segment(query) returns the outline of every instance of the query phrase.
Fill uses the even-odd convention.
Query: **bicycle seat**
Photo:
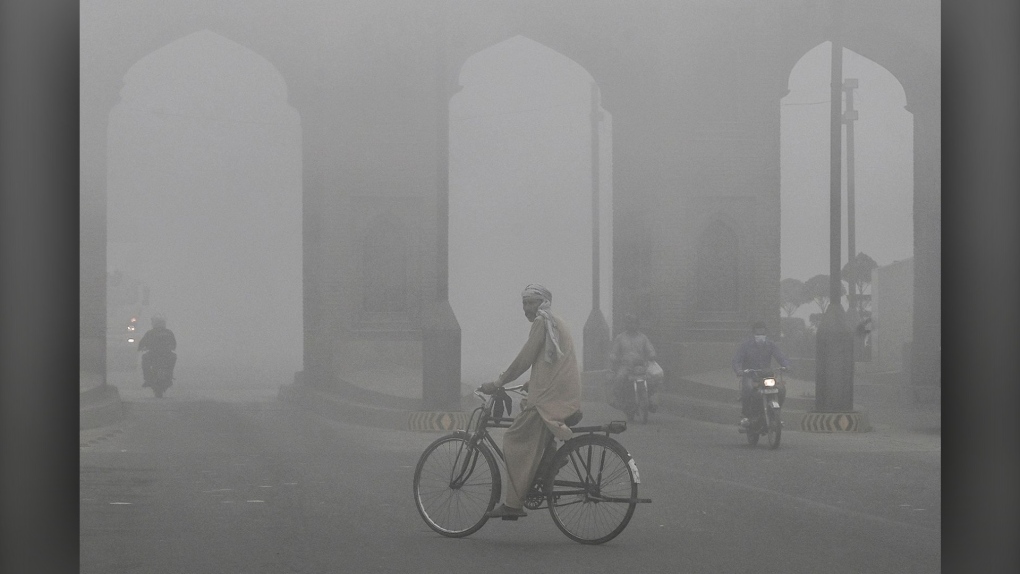
[[[572,427],[576,425],[580,422],[583,417],[582,411],[578,410],[569,416],[563,421],[566,426]]]

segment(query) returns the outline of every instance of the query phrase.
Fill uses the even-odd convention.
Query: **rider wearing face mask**
[[[753,337],[742,343],[738,349],[732,361],[733,370],[741,379],[742,418],[739,425],[743,427],[748,426],[753,407],[752,403],[754,398],[753,394],[752,379],[745,371],[749,369],[770,369],[773,357],[783,369],[790,367],[788,361],[775,344],[767,338],[766,324],[762,321],[756,321],[752,327]],[[779,389],[778,400],[782,406],[786,393],[785,386],[781,386]]]

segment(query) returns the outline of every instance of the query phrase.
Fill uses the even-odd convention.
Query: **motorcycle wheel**
[[[747,441],[750,446],[755,446],[759,443],[760,431],[758,427],[758,422],[756,419],[752,419],[746,433]]]
[[[774,409],[770,408],[766,411],[767,421],[767,437],[769,446],[772,450],[778,448],[781,438],[782,427],[779,409]]]
[[[649,412],[649,396],[646,382],[642,382],[642,384],[636,385],[637,403],[638,410],[641,416],[642,424],[647,424]]]

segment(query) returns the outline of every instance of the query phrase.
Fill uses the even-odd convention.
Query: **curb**
[[[299,406],[331,420],[375,428],[419,432],[442,432],[465,428],[471,411],[417,411],[355,401],[342,395],[318,389],[299,383],[280,386],[277,399]],[[670,392],[661,392],[659,412],[678,417],[732,426],[740,421],[741,408],[738,400],[727,402],[689,397]],[[802,431],[802,420],[807,413],[796,409],[786,409],[784,404],[783,414],[784,428],[789,431]]]
[[[858,432],[867,432],[873,430],[865,412],[827,413],[810,412],[803,417],[800,427],[803,431],[819,433]]]
[[[327,418],[341,422],[382,429],[422,432],[443,432],[466,427],[470,413],[453,411],[418,411],[367,404],[345,399],[332,393],[313,388],[298,382],[281,386],[278,395],[279,400],[292,403]]]
[[[292,383],[280,387],[277,399],[295,404],[331,420],[375,428],[417,432],[443,432],[465,428],[472,409],[467,406],[475,397],[463,397],[463,411],[424,411],[412,407],[407,400],[361,389],[357,394],[347,392],[333,392],[316,388],[300,383]],[[680,384],[669,385],[659,393],[659,412],[676,417],[730,426],[736,425],[741,417],[741,406],[736,389],[728,389],[686,380]],[[813,413],[814,399],[787,396],[782,412],[784,428],[789,432],[840,433],[862,433],[875,430],[866,413],[858,411],[843,413]],[[604,391],[599,384],[585,385],[585,393],[595,402],[602,402]]]
[[[659,394],[660,399],[660,411],[678,417],[719,424],[735,426],[739,423],[741,416],[741,406],[739,400],[735,399],[728,402],[690,397],[666,391]],[[783,429],[789,431],[802,431],[802,421],[808,413],[797,409],[789,409],[790,397],[787,397],[782,412]]]
[[[678,382],[668,382],[664,385],[663,394],[670,394],[686,398],[705,400],[728,404],[732,402],[739,402],[740,391],[735,382],[733,388],[727,388],[701,383],[682,377]],[[815,404],[814,398],[806,398],[802,396],[796,396],[791,392],[787,392],[783,406],[784,412],[788,409],[792,411],[802,411],[807,412],[814,408]]]

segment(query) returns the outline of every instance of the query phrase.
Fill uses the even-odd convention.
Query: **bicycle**
[[[639,471],[630,453],[610,435],[625,432],[626,421],[612,421],[604,425],[577,427],[581,417],[579,412],[564,421],[576,435],[555,449],[555,438],[551,437],[523,505],[530,510],[548,508],[555,524],[570,539],[583,544],[599,544],[609,541],[622,532],[631,519],[638,503],[651,503],[650,499],[638,497]],[[501,500],[502,480],[497,458],[505,469],[505,457],[489,432],[491,428],[508,428],[514,419],[502,416],[502,405],[511,402],[507,390],[523,395],[523,385],[500,390],[488,397],[477,390],[473,393],[483,401],[472,413],[465,429],[439,438],[427,447],[419,459],[414,474],[414,498],[419,514],[432,530],[446,537],[465,537],[479,530],[488,520],[484,513],[492,510]]]

